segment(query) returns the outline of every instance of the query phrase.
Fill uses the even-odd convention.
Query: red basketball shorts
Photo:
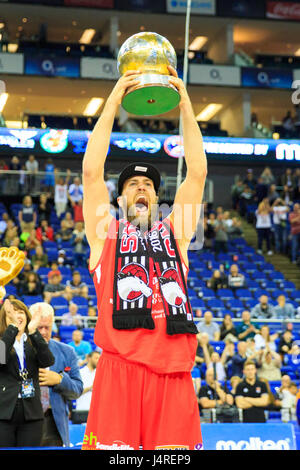
[[[82,449],[86,450],[127,450],[136,450],[175,449],[198,450],[202,449],[199,410],[190,372],[158,375],[143,365],[129,362],[123,359],[104,352],[98,363],[93,388],[91,404]]]

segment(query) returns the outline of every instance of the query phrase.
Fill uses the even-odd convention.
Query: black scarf
[[[137,328],[154,329],[155,325],[151,315],[152,303],[152,289],[148,286],[152,284],[152,278],[156,274],[158,279],[166,316],[167,328],[167,334],[198,334],[197,328],[193,321],[192,311],[188,295],[180,257],[172,230],[165,222],[155,222],[150,230],[143,236],[138,228],[123,218],[120,223],[116,248],[113,302],[114,307],[113,314],[113,327],[120,330]]]

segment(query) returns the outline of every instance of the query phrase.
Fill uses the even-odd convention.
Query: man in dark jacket
[[[41,391],[41,396],[45,419],[43,433],[42,446],[70,446],[68,421],[69,423],[69,415],[68,400],[75,400],[82,394],[83,388],[83,384],[80,373],[75,352],[71,347],[63,343],[51,339],[52,329],[54,318],[54,312],[52,306],[46,303],[35,303],[30,308],[30,313],[34,312],[39,306],[42,306],[42,315],[38,329],[41,334],[47,343],[55,359],[55,363],[49,369],[40,369],[39,376]]]

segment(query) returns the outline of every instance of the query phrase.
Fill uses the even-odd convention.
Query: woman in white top
[[[267,254],[272,255],[273,253],[271,249],[271,228],[272,224],[271,219],[271,213],[272,209],[270,206],[268,198],[265,198],[259,205],[255,213],[256,215],[256,227],[258,238],[258,253],[262,254],[262,249],[263,241],[266,240],[267,250]]]
[[[255,349],[258,350],[265,349],[268,345],[271,351],[276,351],[276,346],[275,341],[278,337],[278,336],[277,332],[271,335],[270,334],[269,326],[267,325],[263,325],[260,330],[260,333],[259,333],[254,336],[255,344]]]

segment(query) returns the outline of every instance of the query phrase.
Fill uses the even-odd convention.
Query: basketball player
[[[156,220],[157,195],[160,183],[160,176],[157,168],[145,163],[131,164],[121,171],[118,183],[118,204],[122,208],[123,216],[118,222],[109,212],[109,196],[104,179],[104,166],[109,146],[111,133],[115,116],[127,89],[139,81],[139,72],[128,71],[117,82],[90,137],[83,162],[83,178],[84,194],[83,209],[86,234],[90,247],[89,268],[94,280],[98,305],[98,319],[93,340],[103,351],[97,367],[87,425],[82,449],[140,449],[146,450],[163,449],[202,449],[202,440],[198,407],[191,376],[197,345],[195,326],[187,293],[188,249],[198,221],[207,171],[207,164],[201,135],[186,88],[174,69],[170,67],[170,81],[180,93],[179,107],[182,117],[185,159],[187,170],[186,177],[177,192],[172,213],[161,222]]]

